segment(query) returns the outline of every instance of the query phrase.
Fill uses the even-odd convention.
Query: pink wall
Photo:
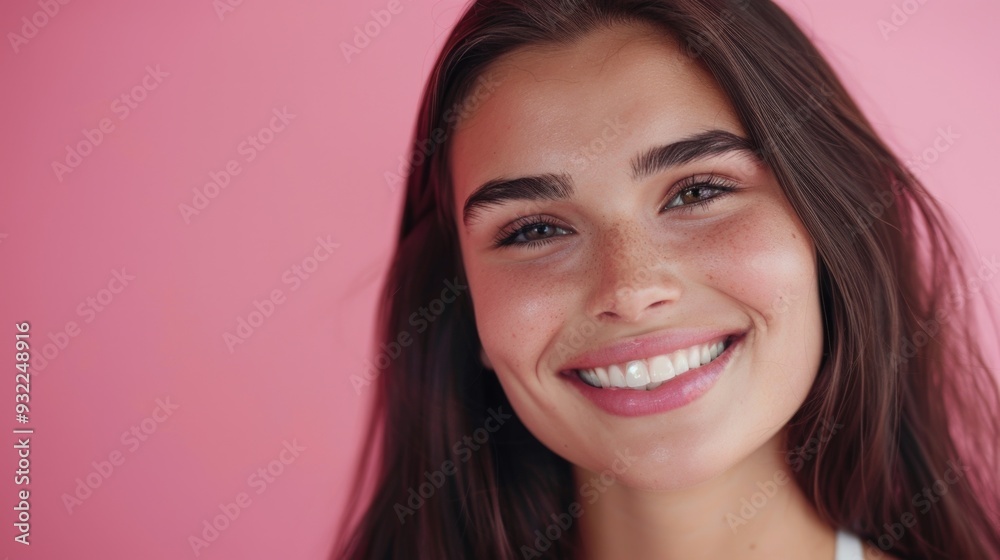
[[[16,0],[0,6],[3,123],[0,200],[1,361],[14,362],[15,322],[30,321],[33,362],[30,391],[30,548],[13,543],[16,460],[12,433],[1,447],[0,556],[19,558],[195,558],[189,538],[232,502],[240,515],[198,554],[204,558],[323,558],[342,508],[369,394],[354,392],[348,377],[361,372],[370,342],[375,294],[390,248],[402,197],[383,178],[405,152],[425,76],[465,1],[270,2],[229,0],[153,3]],[[917,172],[947,204],[982,256],[1000,254],[996,217],[1000,194],[993,165],[1000,114],[996,107],[995,53],[1000,52],[1000,3],[929,0],[784,0],[830,56],[881,132],[908,160],[927,153]],[[346,61],[340,46],[391,4],[398,11],[367,46]],[[3,425],[14,428],[13,371],[2,389]],[[885,38],[877,22],[891,19],[895,5],[916,11]],[[940,130],[955,135],[946,151],[933,151]],[[236,333],[239,322],[249,316],[257,327]],[[58,6],[58,13],[43,17],[43,6]],[[80,144],[79,160],[66,151]]]

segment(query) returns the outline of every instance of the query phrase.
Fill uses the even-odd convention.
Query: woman
[[[380,341],[396,351],[377,374],[356,381],[378,387],[371,434],[351,502],[365,509],[334,554],[349,558],[862,558],[898,558],[1000,558],[997,499],[998,388],[971,333],[970,287],[957,244],[936,202],[881,141],[815,48],[779,8],[766,1],[678,0],[481,0],[464,13],[443,50],[422,101],[399,241],[384,292]],[[374,490],[370,501],[362,502],[364,484]]]

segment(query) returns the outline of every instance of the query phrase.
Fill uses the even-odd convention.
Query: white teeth
[[[651,382],[655,383],[666,381],[674,377],[675,373],[673,364],[668,356],[656,356],[649,361],[649,373]]]
[[[595,368],[595,373],[599,380],[601,388],[606,388],[610,387],[610,379],[606,368]]]
[[[674,353],[672,361],[674,365],[675,371],[675,376],[680,375],[688,371],[689,367],[687,357],[687,352],[682,350]]]
[[[597,387],[601,387],[601,381],[593,370],[580,370],[580,376],[584,381],[593,386]]]
[[[625,388],[627,385],[622,369],[616,365],[611,365],[608,369],[610,384],[611,387]]]
[[[705,344],[674,352],[670,354],[655,356],[648,359],[631,361],[623,365],[614,365],[578,371],[579,375],[584,382],[592,386],[602,388],[627,388],[641,390],[652,390],[669,380],[690,370],[707,364],[723,353],[727,347],[723,341],[711,344]]]
[[[633,388],[644,387],[650,383],[650,376],[645,361],[639,360],[628,362],[625,369],[625,379],[628,387]]]
[[[693,347],[687,350],[687,357],[688,365],[689,369],[693,369],[698,367],[701,365],[701,361],[700,357],[701,355],[699,347]]]

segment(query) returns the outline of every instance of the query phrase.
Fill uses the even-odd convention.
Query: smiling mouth
[[[670,353],[598,368],[572,370],[583,382],[595,388],[611,389],[653,390],[669,380],[712,362],[725,352],[734,342],[735,336],[728,336],[717,341],[696,345]]]

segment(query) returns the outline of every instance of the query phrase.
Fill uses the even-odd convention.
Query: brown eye
[[[680,182],[675,188],[676,193],[663,208],[665,210],[678,207],[677,212],[686,212],[693,211],[698,208],[704,208],[713,202],[729,194],[742,188],[737,182],[722,176],[711,173],[703,175],[694,175]]]
[[[554,233],[556,228],[554,226],[547,224],[541,223],[530,227],[524,231],[522,233],[526,241],[534,241],[548,237],[548,234]]]
[[[664,208],[671,208],[681,206],[689,206],[710,201],[733,190],[732,188],[721,186],[716,186],[709,184],[698,184],[681,189],[668,203]]]
[[[549,222],[534,218],[521,219],[511,226],[509,230],[501,233],[495,243],[497,247],[512,246],[531,246],[543,244],[558,237],[571,234],[571,230]]]

